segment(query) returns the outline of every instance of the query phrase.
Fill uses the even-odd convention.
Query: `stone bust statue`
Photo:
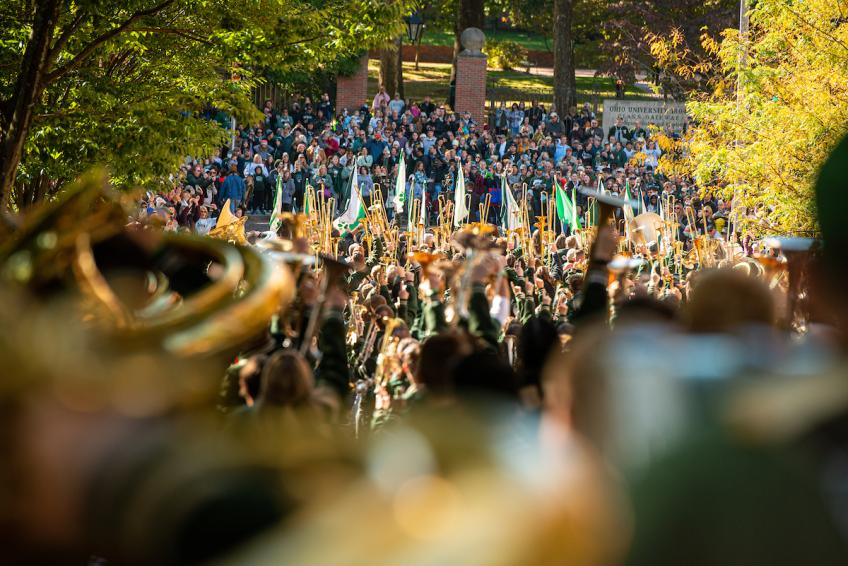
[[[472,56],[481,57],[486,56],[481,52],[485,42],[485,36],[482,30],[474,27],[469,27],[464,30],[460,37],[460,41],[464,49],[460,54],[466,56]]]

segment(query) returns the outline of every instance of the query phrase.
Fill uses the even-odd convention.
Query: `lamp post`
[[[419,11],[416,11],[406,18],[407,30],[407,35],[411,44],[415,45],[415,70],[419,70],[419,52],[421,37],[422,37],[425,25],[422,17]]]

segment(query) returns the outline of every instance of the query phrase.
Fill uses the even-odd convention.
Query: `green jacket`
[[[425,301],[422,315],[423,321],[422,338],[426,338],[437,334],[446,329],[447,325],[444,309],[444,305],[437,297],[433,297],[429,300]]]
[[[482,284],[474,284],[468,306],[469,313],[468,317],[469,331],[486,342],[492,348],[497,349],[499,341],[500,331],[499,325],[491,316],[489,303],[485,293],[485,286]]]
[[[346,397],[349,391],[350,374],[348,364],[345,340],[346,336],[346,330],[342,312],[337,310],[328,312],[318,334],[318,347],[323,354],[315,370],[316,383],[330,387],[342,398]]]

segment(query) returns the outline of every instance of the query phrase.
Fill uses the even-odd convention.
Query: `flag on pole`
[[[333,226],[341,233],[349,232],[357,227],[362,219],[366,217],[365,209],[358,186],[358,178],[356,169],[355,167],[351,179],[351,185],[350,198],[346,210],[337,218],[333,222]]]
[[[501,176],[502,181],[501,185],[502,197],[502,225],[504,229],[512,231],[518,229],[521,225],[521,212],[512,192],[508,186],[506,175]]]
[[[568,196],[560,181],[555,176],[554,181],[554,197],[556,214],[562,224],[572,225],[574,213],[572,209],[573,205]]]
[[[306,185],[306,189],[304,193],[304,206],[303,213],[308,216],[312,207],[311,198],[311,194],[314,194],[314,191],[310,191],[310,185]]]
[[[581,220],[577,212],[577,206],[576,187],[572,182],[572,223],[571,225],[572,231],[579,229],[582,229]]]
[[[420,209],[420,213],[418,221],[418,225],[426,227],[427,221],[427,210],[426,185],[422,187],[422,193]]]
[[[623,207],[623,212],[625,220],[628,224],[634,217],[634,213],[632,208],[631,203],[632,198],[630,190],[629,182],[627,179],[625,182],[625,190],[624,197],[625,203]]]
[[[594,198],[589,208],[589,215],[591,220],[593,224],[597,224],[599,217],[599,207],[596,201]],[[597,191],[601,194],[606,194],[606,191],[601,174],[598,177],[598,182]]]
[[[415,223],[415,219],[413,217],[414,188],[415,186],[414,176],[410,176],[409,190],[410,194],[410,205],[406,208],[408,209],[407,216],[407,230],[411,231]]]
[[[277,232],[282,224],[282,177],[278,174],[277,179],[276,190],[274,202],[274,208],[270,218],[269,226],[270,232]]]
[[[403,152],[401,152],[400,159],[398,166],[396,182],[394,202],[395,212],[396,215],[402,214],[406,200],[406,167]]]
[[[468,217],[469,211],[466,205],[466,194],[464,174],[461,164],[457,168],[458,170],[455,191],[455,195],[453,219],[453,224],[455,228],[458,228],[464,220]]]

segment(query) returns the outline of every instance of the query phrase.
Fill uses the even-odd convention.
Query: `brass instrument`
[[[437,239],[437,246],[441,246],[448,241],[453,230],[452,225],[453,211],[454,203],[447,200],[444,196],[440,194],[437,199],[438,205],[438,220],[434,233]]]
[[[358,305],[359,293],[357,290],[352,290],[350,294],[351,317],[346,336],[346,343],[348,347],[353,348],[358,340],[362,335],[364,331],[364,314],[368,309],[363,305]]]
[[[684,209],[684,213],[686,217],[689,230],[689,236],[692,242],[692,249],[694,253],[696,261],[699,266],[703,264],[702,260],[700,247],[698,243],[699,239],[696,217],[692,206],[686,206]]]
[[[216,225],[208,234],[210,237],[219,239],[244,246],[249,245],[245,233],[245,224],[248,218],[246,215],[238,218],[231,212],[230,198],[224,204],[217,220]]]
[[[425,252],[427,251],[417,251],[408,254],[408,259],[418,264],[422,267],[422,273],[427,273],[430,265],[441,258],[440,254]]]
[[[662,208],[663,212],[662,216],[665,220],[665,224],[663,228],[663,246],[672,245],[677,237],[677,230],[678,224],[674,209],[676,201],[674,195],[668,194],[661,194],[659,203]]]
[[[470,222],[471,218],[470,219],[471,214],[470,213],[472,209],[471,206],[472,200],[472,196],[470,192],[466,192],[465,197],[465,209],[468,213],[464,219],[464,223],[467,224]]]
[[[484,198],[482,203],[479,204],[480,220],[478,221],[482,224],[488,224],[488,218],[489,212],[491,205],[491,194],[487,193]]]
[[[44,205],[27,217],[23,226],[0,250],[1,275],[6,281],[36,294],[76,291],[82,316],[96,323],[121,351],[155,348],[182,357],[211,355],[229,352],[264,329],[274,314],[286,309],[294,295],[294,283],[288,267],[248,247],[235,246],[219,239],[124,228],[126,215],[108,185],[104,174],[88,176],[67,188],[57,200]],[[165,307],[149,308],[152,302],[169,290],[174,299]],[[152,293],[147,282],[152,274],[160,282]]]
[[[421,199],[417,199],[413,198],[410,207],[410,219],[413,224],[407,226],[407,236],[408,240],[407,245],[411,247],[416,244],[420,245],[420,241],[417,226],[419,221],[421,209]]]
[[[649,212],[645,212],[633,218],[627,225],[627,232],[630,242],[634,245],[644,245],[653,242],[659,242],[665,224],[662,219],[657,213]]]
[[[377,386],[386,386],[392,374],[401,369],[397,355],[397,346],[401,340],[393,334],[398,328],[405,327],[405,323],[399,318],[388,319],[385,326],[384,334],[380,350],[377,357],[377,365],[374,378],[374,381]]]
[[[555,198],[548,201],[547,228],[546,235],[547,233],[548,266],[552,265],[554,252],[554,243],[556,239],[556,219],[557,215]]]
[[[532,248],[532,254],[538,258],[543,258],[545,254],[545,247],[546,233],[545,229],[549,216],[544,215],[540,215],[535,225],[537,229],[536,233],[539,238],[539,243],[538,250],[532,237],[528,238],[530,245]]]

